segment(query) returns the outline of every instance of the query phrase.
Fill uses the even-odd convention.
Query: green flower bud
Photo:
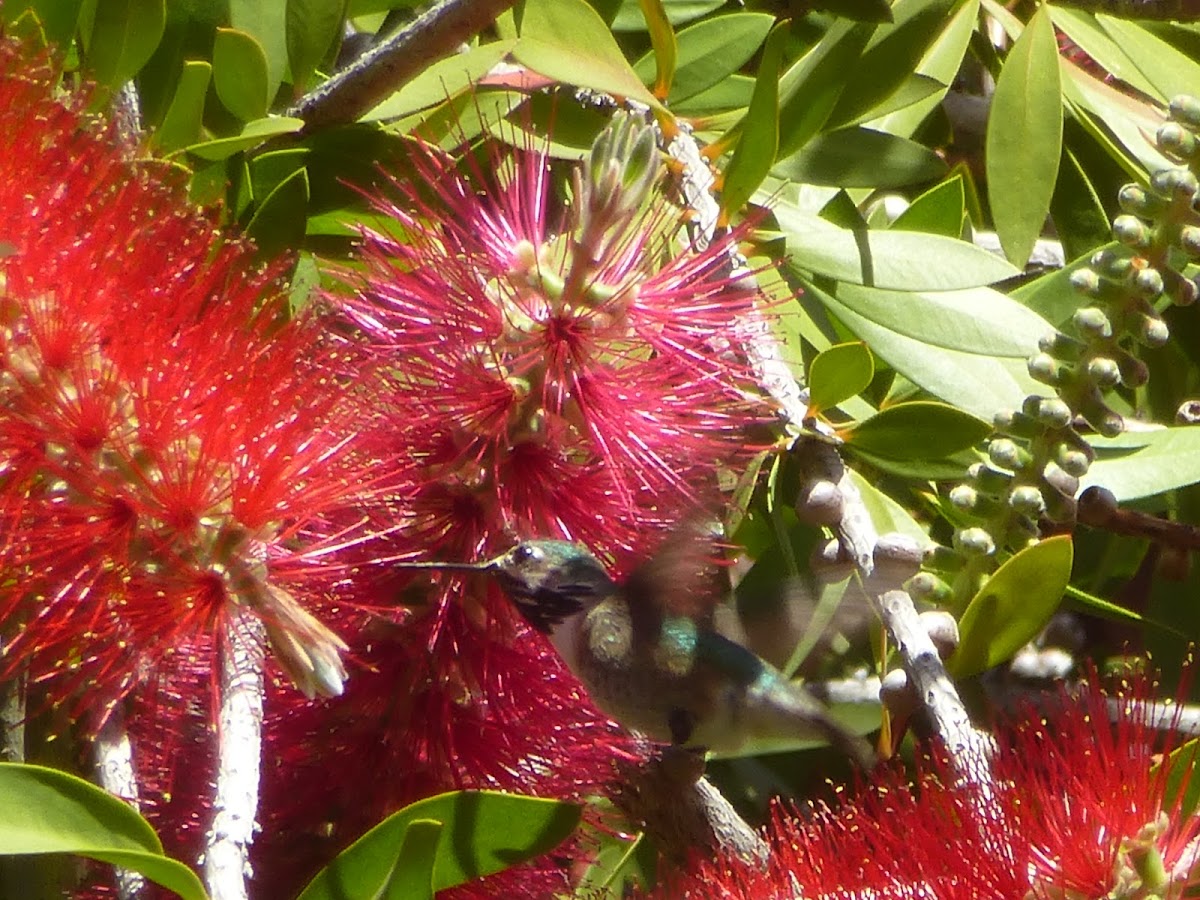
[[[997,438],[989,442],[987,451],[990,462],[997,467],[1016,471],[1025,467],[1031,460],[1029,453],[1008,438]]]
[[[968,470],[968,474],[977,489],[984,494],[990,496],[1001,496],[1007,493],[1014,478],[1011,473],[998,470],[982,463],[974,463]]]
[[[1143,361],[1126,352],[1122,351],[1117,354],[1117,361],[1120,371],[1121,382],[1127,386],[1133,388],[1141,387],[1147,383],[1149,378],[1149,368]]]
[[[1096,357],[1088,362],[1086,369],[1087,376],[1094,384],[1102,390],[1108,390],[1118,385],[1121,380],[1120,370],[1116,361],[1107,357]]]
[[[954,546],[962,555],[970,557],[989,556],[994,554],[996,547],[994,539],[985,529],[977,527],[972,527],[958,530],[954,536]]]
[[[1154,300],[1163,293],[1165,287],[1162,275],[1155,267],[1148,267],[1138,270],[1133,279],[1133,285],[1138,296],[1147,300]]]
[[[952,591],[949,585],[931,572],[919,572],[909,580],[906,586],[909,593],[916,599],[926,600],[935,604],[939,604],[950,598]]]
[[[1097,251],[1090,259],[1089,264],[1095,271],[1105,276],[1119,280],[1124,278],[1128,273],[1131,267],[1131,260],[1128,254],[1115,252],[1112,248]]]
[[[1066,443],[1059,443],[1055,449],[1055,462],[1065,473],[1077,478],[1082,477],[1088,470],[1090,462],[1086,454],[1072,447]]]
[[[969,512],[974,509],[979,500],[979,494],[973,487],[967,484],[959,484],[950,490],[948,497],[952,505],[961,510]]]
[[[1086,349],[1086,345],[1081,341],[1060,332],[1056,332],[1039,339],[1038,345],[1040,350],[1058,360],[1066,362],[1075,362],[1081,359]]]
[[[1151,219],[1158,217],[1167,207],[1167,203],[1159,196],[1147,193],[1142,187],[1136,184],[1131,183],[1123,186],[1118,193],[1118,202],[1122,211],[1142,218]]]
[[[1015,488],[1010,495],[1009,504],[1015,510],[1035,517],[1041,514],[1045,508],[1045,501],[1040,491],[1032,485],[1022,485]]]
[[[1148,347],[1159,347],[1164,345],[1169,338],[1169,329],[1165,322],[1156,315],[1143,315],[1138,317],[1140,319],[1135,336],[1139,342]]]
[[[1032,415],[1047,427],[1052,428],[1064,428],[1071,424],[1073,417],[1072,409],[1061,399],[1054,397],[1031,397],[1026,400],[1026,412]]]
[[[1038,353],[1029,359],[1027,363],[1027,370],[1032,378],[1042,383],[1055,387],[1061,383],[1065,372],[1058,362],[1052,357],[1045,353]]]
[[[1197,181],[1196,176],[1188,169],[1183,167],[1159,170],[1153,173],[1150,180],[1151,190],[1173,201],[1190,200],[1200,189],[1200,185]]]
[[[1194,280],[1182,276],[1168,269],[1167,277],[1166,294],[1174,305],[1181,306],[1188,306],[1195,302],[1200,293]]]
[[[1153,239],[1152,231],[1148,226],[1135,216],[1125,214],[1117,216],[1113,223],[1112,232],[1115,240],[1127,247],[1134,250],[1143,250],[1149,248]]]
[[[1094,307],[1079,308],[1073,315],[1072,320],[1076,328],[1087,337],[1094,338],[1107,339],[1112,336],[1112,324],[1108,317],[1101,309]]]
[[[1169,121],[1160,127],[1156,135],[1156,145],[1163,154],[1180,162],[1189,162],[1196,154],[1198,145],[1195,136],[1176,122]]]
[[[1190,128],[1200,128],[1200,100],[1189,95],[1179,95],[1171,99],[1169,106],[1169,114],[1172,119]]]
[[[1023,412],[1008,410],[995,414],[993,422],[995,429],[1012,437],[1030,439],[1041,435],[1045,429],[1037,420]]]
[[[1200,228],[1192,225],[1185,225],[1180,230],[1178,244],[1183,251],[1193,259],[1200,258]]]

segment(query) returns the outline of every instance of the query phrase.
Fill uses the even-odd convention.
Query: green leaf
[[[1019,274],[1019,270],[1004,260],[970,243],[930,234],[892,230],[867,232],[864,248],[854,231],[838,227],[815,215],[805,212],[785,199],[773,205],[773,212],[787,240],[790,265],[840,281],[886,289],[917,291],[950,291],[990,284]]]
[[[882,116],[871,124],[883,131],[911,138],[942,102],[959,71],[979,19],[979,0],[966,0],[951,14],[938,35],[933,39],[913,73],[933,80],[943,86],[928,98]]]
[[[1200,426],[1186,426],[1121,436],[1113,440],[1091,439],[1098,452],[1098,457],[1081,480],[1081,489],[1094,485],[1105,487],[1121,502],[1147,497],[1200,482]]]
[[[645,889],[654,884],[654,872],[657,855],[644,832],[639,832],[632,840],[613,834],[608,830],[595,829],[593,834],[589,834],[589,846],[595,845],[599,848],[589,855],[589,864],[574,892],[574,896],[594,900],[624,900],[633,887],[638,886]]]
[[[384,888],[376,895],[387,900],[432,900],[434,893],[433,880],[438,847],[444,828],[443,822],[427,819],[418,819],[409,823],[403,834],[397,856],[395,866]]]
[[[678,26],[705,15],[725,5],[725,0],[661,0],[672,26]],[[612,20],[611,29],[615,32],[646,32],[647,25],[638,0],[624,0]]]
[[[85,60],[91,76],[96,82],[114,90],[131,79],[149,61],[163,36],[166,19],[165,0],[105,0],[97,3]]]
[[[40,23],[44,37],[48,42],[60,45],[64,45],[72,39],[80,17],[83,0],[15,0],[7,0],[0,8],[0,21],[11,26],[27,10],[32,10]]]
[[[961,237],[965,215],[965,191],[963,175],[957,174],[930,189],[915,199],[911,204],[895,221],[892,227],[901,230],[938,234],[950,238]]]
[[[439,61],[428,67],[363,116],[361,121],[373,121],[396,118],[446,102],[450,98],[475,85],[516,46],[514,41],[497,41],[481,45],[461,54],[455,54]]]
[[[959,621],[960,645],[948,661],[947,670],[956,678],[967,677],[1005,662],[1039,633],[1058,607],[1069,582],[1073,558],[1073,547],[1070,535],[1061,535],[1039,541],[1011,557],[991,576],[969,604]]]
[[[741,133],[734,153],[724,172],[720,203],[722,214],[726,217],[746,204],[766,176],[775,160],[779,137],[779,71],[788,34],[788,26],[782,22],[769,33],[763,52],[749,109],[741,124]]]
[[[286,13],[286,47],[292,82],[297,94],[305,89],[311,76],[340,35],[345,9],[345,0],[287,0]]]
[[[750,59],[769,33],[775,19],[771,15],[760,13],[734,13],[706,19],[681,31],[676,37],[678,59],[668,99],[672,107],[721,83],[734,74]],[[656,69],[655,53],[646,53],[633,67],[643,81],[649,81],[654,77]]]
[[[845,400],[858,394],[870,384],[874,376],[874,363],[870,352],[862,342],[851,342],[833,346],[821,352],[813,360],[807,377],[810,392],[809,407],[810,413],[815,415],[837,406]]]
[[[801,148],[819,132],[829,118],[846,84],[846,73],[859,64],[862,52],[874,31],[874,26],[843,20],[833,23],[815,46],[783,74],[779,84],[780,104],[780,125],[779,154],[787,157]]]
[[[1200,758],[1200,739],[1192,739],[1173,750],[1167,757],[1152,768],[1151,777],[1156,779],[1161,765],[1167,765],[1167,770],[1162,809],[1170,809],[1172,814],[1180,817],[1177,821],[1189,821],[1195,814],[1200,801],[1200,775],[1195,771]],[[1165,712],[1168,717],[1179,714],[1177,707],[1168,707]]]
[[[1167,100],[1142,73],[1129,57],[1101,26],[1091,14],[1055,5],[1050,8],[1051,19],[1056,27],[1106,71],[1140,91],[1161,101]]]
[[[1062,146],[1062,107],[1058,49],[1048,8],[1042,5],[1034,15],[1010,51],[998,79],[988,118],[985,161],[993,216],[1000,242],[1009,261],[1023,267],[1044,227],[1056,181]]]
[[[934,179],[944,175],[946,167],[942,159],[926,146],[910,140],[863,127],[850,127],[816,135],[797,152],[775,163],[770,172],[775,176],[808,184],[849,188],[862,187],[889,189]]]
[[[271,257],[289,248],[299,248],[305,236],[307,210],[310,190],[307,172],[302,168],[286,178],[259,204],[247,226],[247,233],[255,239],[261,255]]]
[[[195,142],[201,133],[205,98],[212,72],[211,64],[203,61],[186,61],[183,66],[174,96],[161,124],[152,137],[159,152],[168,153]]]
[[[927,401],[916,401],[890,406],[840,432],[849,446],[896,459],[936,459],[972,448],[992,432],[991,424],[945,404]]]
[[[298,900],[344,900],[348,897],[377,897],[395,868],[405,832],[417,819],[442,823],[444,840],[438,843],[432,885],[436,892],[504,869],[553,849],[573,831],[580,818],[580,808],[569,803],[488,791],[461,791],[443,794],[414,803],[384,820],[344,851],[309,883]]]
[[[716,113],[744,109],[748,107],[754,88],[754,79],[748,76],[735,74],[729,76],[721,83],[673,105],[673,110],[678,116],[695,117],[711,116]]]
[[[267,113],[269,101],[267,61],[262,46],[248,33],[228,28],[217,28],[213,52],[213,70],[217,95],[224,106],[240,120],[248,122],[263,118]]]
[[[1101,14],[1095,18],[1113,40],[1153,85],[1161,97],[1168,100],[1180,94],[1195,94],[1200,84],[1200,64],[1136,23]]]
[[[582,0],[527,0],[520,23],[520,37],[512,52],[515,59],[541,75],[564,83],[588,88],[612,95],[634,99],[661,111],[662,105],[646,88],[628,63],[608,28],[592,7]]]
[[[280,0],[228,0],[229,4],[231,27],[254,38],[263,52],[266,66],[265,91],[268,103],[273,99],[280,86],[288,63],[287,26],[288,5]]]
[[[1154,144],[1154,136],[1163,119],[1161,112],[1148,104],[1092,76],[1077,66],[1062,59],[1060,69],[1063,74],[1062,93],[1070,102],[1076,117],[1097,142],[1111,143],[1110,132],[1124,150],[1124,155],[1113,145],[1114,156],[1130,175],[1143,181],[1147,179],[1146,172],[1176,165],[1158,151]],[[1082,109],[1091,115],[1084,115]]]
[[[895,330],[859,314],[810,282],[805,282],[806,294],[820,300],[830,312],[856,336],[867,343],[874,355],[932,395],[989,422],[998,411],[1019,409],[1025,395],[1043,390],[1029,377],[1024,359],[999,357],[989,354],[972,353],[935,345]]]
[[[202,159],[210,161],[223,160],[236,153],[259,145],[273,137],[300,131],[304,126],[304,121],[296,118],[271,116],[246,123],[239,135],[205,142],[187,147],[186,151]]]
[[[640,0],[640,4],[647,23],[655,65],[654,95],[662,99],[669,94],[675,75],[678,57],[678,49],[676,37],[661,0]]]
[[[904,292],[886,291],[849,284],[837,285],[836,298],[839,303],[858,314],[890,329],[930,345],[977,354],[1025,359],[1037,351],[1039,339],[1053,333],[1053,327],[1033,311],[993,289],[984,287],[945,292],[923,291]]]
[[[865,123],[871,123],[871,128],[887,133],[895,134],[876,124],[879,120],[900,111],[918,104],[932,97],[944,95],[947,85],[942,82],[919,73],[913,73],[908,76],[898,89],[878,104],[843,126],[848,127]]]
[[[870,41],[862,56],[860,64],[841,74],[846,84],[829,118],[829,125],[836,127],[859,121],[873,110],[884,105],[890,96],[898,90],[916,69],[919,62],[950,22],[951,15],[963,0],[898,0],[892,7],[894,24],[876,26]]]
[[[188,900],[204,900],[206,895],[197,876],[186,865],[164,856],[161,843],[151,827],[131,806],[88,782],[67,773],[39,766],[0,762],[0,855],[66,853],[87,857],[137,871]]]
[[[814,8],[839,17],[860,21],[878,23],[893,22],[892,10],[888,0],[819,0],[813,3]]]

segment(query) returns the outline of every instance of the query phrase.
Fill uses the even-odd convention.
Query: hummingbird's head
[[[616,586],[598,560],[582,547],[565,541],[547,540],[534,540],[520,543],[492,562],[488,568],[496,577],[502,588],[534,628],[548,634],[558,625],[571,616],[590,609],[615,591]]]

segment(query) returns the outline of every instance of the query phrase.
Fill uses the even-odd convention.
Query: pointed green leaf
[[[924,232],[954,238],[961,236],[965,217],[965,191],[963,175],[957,174],[923,193],[897,218],[892,227],[899,230]]]
[[[668,99],[672,107],[721,83],[739,71],[764,41],[774,22],[772,15],[759,13],[735,13],[706,19],[681,31],[676,37],[678,59]],[[643,82],[654,78],[656,70],[655,54],[649,51],[633,67]]]
[[[721,211],[726,217],[746,204],[766,176],[775,160],[779,137],[779,105],[778,101],[779,71],[788,34],[788,26],[780,23],[769,35],[763,52],[749,109],[741,125],[741,133],[734,153],[724,172],[721,200]]]
[[[946,169],[944,161],[925,145],[868,128],[850,127],[816,135],[794,154],[775,163],[771,170],[772,175],[807,184],[851,188],[862,187],[889,189],[932,180],[943,175]]]
[[[1124,92],[1084,71],[1064,58],[1061,62],[1063,95],[1069,100],[1075,117],[1096,142],[1109,148],[1114,159],[1134,177],[1143,181],[1148,179],[1147,173],[1176,165],[1158,151],[1154,143],[1154,135],[1163,121],[1162,112],[1141,99]]]
[[[1039,340],[1055,331],[1051,325],[1034,312],[997,291],[985,287],[943,292],[919,291],[909,292],[885,291],[848,284],[837,286],[836,299],[847,308],[877,323],[930,345],[977,354],[1025,359],[1037,351]]]
[[[1005,662],[1039,633],[1057,609],[1069,582],[1073,558],[1073,546],[1069,534],[1045,539],[1024,549],[1005,562],[988,580],[969,604],[959,621],[960,645],[948,661],[947,668],[952,676],[959,678],[970,676]]]
[[[575,829],[580,817],[580,807],[568,803],[489,791],[461,791],[443,794],[414,803],[384,820],[344,851],[309,883],[298,900],[344,900],[348,897],[377,897],[395,870],[405,834],[411,823],[421,820],[439,822],[444,826],[433,871],[432,888],[439,891],[504,869],[553,849]]]
[[[1164,764],[1168,767],[1162,807],[1181,817],[1178,821],[1188,821],[1195,815],[1200,801],[1200,774],[1195,770],[1200,759],[1200,739],[1192,739],[1173,750],[1166,759],[1161,761],[1152,768],[1151,777],[1156,778],[1160,767]],[[1177,706],[1164,705],[1164,712],[1168,722],[1181,713]]]
[[[1025,359],[1000,357],[937,346],[862,316],[811,282],[804,284],[806,295],[816,298],[853,334],[867,343],[874,355],[932,395],[989,422],[999,411],[1019,409],[1025,395],[1041,390],[1028,374]]]
[[[107,0],[97,4],[85,60],[91,76],[96,82],[114,90],[134,77],[150,59],[162,39],[166,21],[165,0]]]
[[[877,532],[881,534],[896,532],[907,535],[915,540],[923,547],[929,543],[929,536],[927,532],[904,507],[872,484],[853,468],[847,468],[850,478],[859,493]]]
[[[1200,426],[1186,426],[1120,436],[1112,440],[1091,439],[1098,452],[1098,457],[1081,481],[1081,490],[1093,485],[1105,487],[1121,502],[1152,496],[1200,482]]]
[[[443,822],[427,819],[418,819],[411,822],[405,830],[397,854],[396,864],[385,886],[376,896],[385,900],[433,900],[434,893],[433,880],[438,848],[444,827]]]
[[[678,48],[675,34],[663,6],[662,0],[639,0],[647,25],[647,29],[650,37],[656,72],[654,83],[654,94],[661,99],[668,95],[673,84],[678,58]]]
[[[779,154],[789,156],[804,146],[823,128],[845,87],[847,73],[855,68],[874,30],[872,25],[840,20],[833,23],[815,46],[783,74],[779,84],[780,104],[780,127]]]
[[[840,432],[848,446],[900,460],[937,459],[974,447],[992,432],[991,424],[943,403],[924,401],[915,401],[886,407],[874,415]]]
[[[465,53],[452,55],[431,65],[362,117],[361,121],[373,121],[396,118],[446,102],[450,98],[475,85],[516,46],[514,41],[496,41],[473,48]]]
[[[39,766],[0,762],[0,855],[66,853],[82,856],[134,870],[188,900],[204,900],[206,895],[197,876],[185,865],[163,855],[161,843],[149,824],[128,804],[74,775]]]
[[[340,35],[345,9],[345,0],[287,0],[286,13],[286,39],[287,57],[291,72],[291,81],[297,93],[306,89],[311,76]]]
[[[662,105],[646,88],[630,66],[605,23],[585,0],[526,0],[520,24],[520,37],[513,51],[515,59],[543,76],[562,82],[640,101],[660,110]]]
[[[1105,30],[1091,14],[1056,5],[1049,8],[1053,24],[1074,43],[1106,71],[1142,92],[1161,101],[1167,100],[1142,73],[1120,46]]]
[[[247,226],[247,233],[255,240],[261,254],[270,258],[286,249],[299,247],[305,237],[306,219],[310,188],[307,173],[302,167],[286,178],[273,189],[259,205]]]
[[[842,75],[846,84],[829,119],[830,126],[837,127],[862,119],[864,115],[885,104],[888,98],[899,89],[916,69],[919,62],[952,19],[951,15],[963,0],[897,0],[892,7],[895,23],[875,26],[873,35],[861,58],[861,63]]]
[[[304,121],[296,118],[272,116],[246,123],[239,135],[205,142],[187,147],[186,151],[202,159],[210,161],[223,160],[236,153],[259,145],[272,137],[300,131],[304,126]]]
[[[870,384],[874,376],[874,362],[869,350],[860,342],[852,342],[833,346],[821,352],[813,359],[808,376],[810,414],[816,414],[831,409],[847,399],[860,393]]]
[[[1186,55],[1172,45],[1153,34],[1137,23],[1101,14],[1096,19],[1113,40],[1153,85],[1161,97],[1168,100],[1179,94],[1196,94],[1200,87],[1200,63]]]
[[[863,248],[855,232],[834,225],[784,200],[773,205],[773,211],[787,242],[790,263],[795,267],[842,281],[895,290],[949,291],[990,284],[1019,274],[1019,270],[1004,260],[970,243],[930,234],[894,230],[869,231]]]
[[[240,120],[248,122],[263,118],[267,114],[269,99],[267,61],[261,45],[248,33],[228,28],[217,28],[213,51],[213,72],[217,94],[223,105]]]
[[[32,10],[40,23],[45,40],[53,44],[64,45],[72,39],[80,16],[83,0],[9,0],[0,6],[0,22],[11,25],[27,10]]]
[[[153,136],[154,143],[160,152],[167,153],[196,142],[201,132],[205,98],[212,72],[211,66],[208,62],[188,60],[184,63],[174,96],[161,124]]]
[[[1062,106],[1058,50],[1048,8],[1040,7],[1009,52],[997,83],[988,119],[985,161],[993,216],[1000,241],[1008,260],[1023,267],[1044,227],[1058,171],[1062,142]]]
[[[813,4],[815,8],[839,17],[859,21],[878,23],[889,23],[893,21],[892,8],[887,0],[820,0]]]

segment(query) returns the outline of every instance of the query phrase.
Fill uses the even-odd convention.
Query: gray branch
[[[351,123],[384,100],[397,88],[433,62],[454,52],[462,43],[491,25],[499,15],[514,5],[515,0],[443,0],[400,31],[384,40],[297,102],[285,115],[304,119],[309,129]]]
[[[229,624],[221,657],[220,686],[220,708],[218,718],[218,767],[211,826],[207,836],[203,863],[206,886],[213,900],[248,900],[246,880],[250,874],[249,851],[255,829],[259,796],[264,685],[263,666],[264,630],[259,618],[244,610]]]
[[[134,766],[132,744],[125,728],[122,710],[119,705],[109,713],[95,740],[94,747],[94,764],[96,778],[100,786],[111,794],[124,800],[137,809],[139,805],[139,793]],[[117,867],[114,872],[119,899],[130,900],[142,896],[146,883],[145,877],[134,871]]]

